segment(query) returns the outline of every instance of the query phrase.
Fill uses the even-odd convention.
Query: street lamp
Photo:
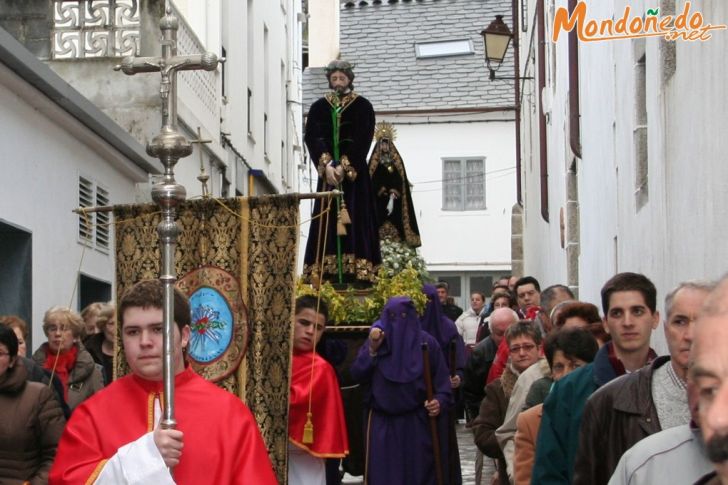
[[[503,15],[496,15],[495,20],[490,23],[487,28],[481,31],[484,44],[485,61],[490,73],[490,81],[495,80],[495,73],[501,65],[506,54],[510,42],[513,36],[508,27],[503,20]],[[495,63],[495,68],[492,67]]]

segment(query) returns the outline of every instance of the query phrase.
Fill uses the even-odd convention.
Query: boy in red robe
[[[62,436],[49,479],[49,484],[190,484],[213,483],[238,484],[246,483],[277,484],[269,457],[253,416],[240,399],[198,376],[184,362],[184,349],[189,341],[191,316],[188,300],[175,289],[174,307],[175,325],[174,333],[175,405],[176,429],[161,429],[158,424],[161,413],[162,380],[163,286],[158,279],[138,283],[123,297],[119,306],[120,326],[125,356],[132,373],[117,380],[78,407],[74,412]]]
[[[297,299],[295,307],[291,387],[289,402],[289,438],[288,481],[289,485],[326,485],[326,458],[344,458],[349,453],[347,431],[338,381],[333,367],[314,351],[324,331],[329,311],[325,303],[312,296],[302,296]]]

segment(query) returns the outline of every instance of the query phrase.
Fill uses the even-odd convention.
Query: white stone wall
[[[410,116],[390,119],[395,125],[398,135],[395,143],[404,161],[410,182],[414,185],[412,192],[423,244],[420,250],[431,271],[486,270],[507,270],[510,266],[510,209],[515,201],[515,140],[513,134],[512,113],[488,115],[489,121],[467,121],[468,117],[444,116],[431,116],[428,124]],[[442,211],[443,158],[484,157],[486,176],[486,209],[475,211]]]
[[[221,109],[223,120],[222,131],[227,134],[233,145],[245,158],[249,166],[263,171],[279,192],[295,191],[297,187],[296,166],[300,160],[301,107],[300,66],[301,51],[300,34],[302,25],[298,15],[301,11],[300,0],[241,1],[221,0],[221,39],[227,53],[226,74],[226,100]],[[264,150],[264,113],[268,113],[268,151]],[[253,92],[249,128],[247,121],[248,89]],[[247,186],[240,191],[247,194]],[[248,26],[253,28],[248,34]]]
[[[78,239],[79,218],[71,211],[79,205],[79,174],[88,177],[108,190],[111,204],[133,203],[135,182],[145,181],[146,176],[75,119],[0,64],[0,127],[0,140],[4,153],[0,160],[0,170],[4,175],[0,193],[0,220],[32,234],[32,334],[34,349],[45,340],[41,327],[43,314],[50,306],[61,305],[77,308],[78,294],[73,292],[79,270],[88,276],[114,284],[114,252],[113,229],[108,252],[83,248]]]
[[[339,58],[340,50],[340,41],[339,37],[340,23],[340,0],[309,0],[308,5],[308,16],[309,27],[308,31],[309,59],[309,67],[324,67],[333,59]]]
[[[728,170],[724,158],[728,143],[725,133],[728,109],[725,80],[727,73],[722,52],[728,47],[727,31],[715,31],[710,41],[693,43],[676,41],[676,72],[664,82],[660,40],[648,38],[644,44],[648,138],[648,195],[644,204],[638,204],[635,184],[636,158],[634,142],[635,110],[638,89],[635,62],[641,49],[635,40],[584,43],[580,45],[582,159],[578,161],[581,254],[579,261],[579,286],[581,299],[599,304],[599,289],[615,272],[632,271],[644,273],[657,285],[660,310],[666,293],[679,282],[689,279],[718,277],[728,270],[728,247],[724,243],[728,230],[723,222],[728,200]],[[568,151],[568,116],[567,89],[568,61],[564,35],[557,49],[556,69],[558,73],[549,134],[549,188],[552,211],[550,225],[539,219],[538,192],[537,137],[528,135],[530,128],[524,130],[524,150],[534,162],[524,162],[524,191],[526,206],[525,263],[527,270],[549,283],[565,276],[565,256],[556,237],[558,221],[557,207],[565,201],[563,178],[564,153],[554,152],[554,147]],[[721,24],[728,18],[728,6],[723,2],[693,1],[693,11],[701,11],[706,22]],[[588,17],[595,18],[621,17],[626,1],[589,2]],[[666,351],[662,329],[654,332],[653,347],[662,352]],[[523,113],[536,113],[532,98],[527,98]],[[628,2],[634,11],[645,6],[644,2]],[[529,49],[528,40],[522,40],[522,53]],[[534,119],[523,124],[536,127]],[[566,5],[566,0],[558,0],[557,6]],[[530,40],[530,32],[522,34]]]

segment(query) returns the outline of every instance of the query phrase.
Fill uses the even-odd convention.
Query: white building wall
[[[716,31],[711,40],[704,43],[678,42],[677,47],[677,70],[672,80],[662,92],[664,100],[662,109],[665,138],[662,149],[665,157],[665,169],[666,219],[665,239],[668,256],[665,262],[664,285],[672,285],[687,278],[700,277],[717,278],[728,271],[728,246],[722,242],[728,241],[728,227],[725,223],[728,204],[728,166],[725,155],[728,150],[726,131],[728,124],[728,68],[725,62],[725,53],[728,48],[728,31]],[[703,10],[706,20],[715,24],[728,22],[728,6],[727,2],[703,1],[693,2],[693,9]]]
[[[181,126],[189,140],[197,139],[197,127],[202,129],[202,138],[213,142],[203,146],[203,164],[210,179],[207,187],[214,196],[221,195],[223,175],[232,185],[229,195],[234,195],[236,190],[248,196],[248,168],[261,170],[277,192],[296,191],[295,167],[301,155],[295,150],[301,131],[300,99],[301,19],[301,0],[199,0],[174,0],[174,6],[182,17],[179,36],[182,43],[187,28],[205,50],[221,55],[223,46],[226,51],[226,63],[213,73],[181,72],[178,76],[178,107]],[[187,188],[188,198],[201,195],[199,146],[195,146],[193,155],[186,159],[182,159],[175,169],[176,179]],[[207,95],[207,87],[192,79],[201,75],[211,78],[212,97]],[[158,131],[157,123],[144,129],[144,137],[151,139]],[[250,107],[250,126],[248,126],[248,88],[253,92]],[[232,144],[232,151],[225,150],[221,134]],[[255,190],[258,194],[267,192],[268,188],[258,184]],[[244,163],[238,164],[232,152],[242,155]],[[222,91],[223,75],[225,84],[224,98]],[[95,89],[84,86],[83,92]],[[266,131],[264,113],[268,118]],[[75,76],[66,71],[63,76]],[[241,168],[245,173],[236,173]]]
[[[490,115],[488,120],[467,121],[467,117],[433,116],[425,121],[410,117],[386,118],[398,129],[395,144],[404,160],[409,180],[413,184],[412,193],[423,245],[420,249],[430,271],[479,271],[492,270],[507,271],[510,267],[510,209],[515,201],[514,165],[515,141],[513,135],[512,113]],[[486,209],[475,211],[442,211],[443,158],[460,158],[484,156],[486,176]]]
[[[676,72],[664,82],[660,39],[645,40],[648,141],[648,197],[643,205],[638,204],[635,184],[636,158],[634,145],[635,107],[637,96],[636,60],[640,55],[640,40],[581,43],[579,49],[582,160],[578,160],[578,182],[580,213],[580,238],[579,279],[580,299],[599,304],[599,292],[605,281],[617,272],[634,271],[646,274],[657,285],[659,309],[667,292],[681,281],[698,278],[716,278],[728,270],[728,246],[718,243],[727,239],[728,230],[722,222],[728,201],[728,170],[722,156],[728,147],[725,131],[728,109],[725,80],[728,73],[721,53],[728,47],[726,31],[716,31],[708,42],[676,42]],[[554,233],[557,223],[554,200],[565,200],[564,186],[551,175],[560,170],[563,160],[549,151],[549,184],[552,218],[549,225],[538,219],[538,158],[524,163],[525,233],[525,267],[558,275],[563,271],[563,259],[553,257],[560,252],[557,239],[544,240],[541,236]],[[553,121],[557,120],[557,111],[568,113],[568,83],[560,83],[568,73],[568,57],[564,48],[557,50],[557,82]],[[627,2],[635,12],[650,4],[614,0],[609,2],[589,2],[589,18],[610,18],[621,15]],[[706,22],[721,23],[728,17],[728,6],[723,2],[693,1],[693,11],[701,11]],[[568,147],[568,131],[551,123],[548,137],[550,145]],[[538,153],[537,137],[529,135],[536,125],[525,121],[524,144],[527,154]],[[653,333],[653,346],[660,352],[667,351],[662,330]],[[535,110],[531,98],[529,102],[524,112]],[[564,35],[559,42],[567,43]],[[676,7],[681,12],[682,1]],[[557,6],[567,3],[559,0]]]
[[[298,15],[301,11],[300,0],[254,0],[238,1],[222,0],[222,44],[227,51],[226,74],[226,99],[221,110],[223,119],[222,130],[252,168],[262,170],[279,192],[294,191],[297,186],[294,170],[300,156],[293,151],[300,143],[301,123],[300,106],[301,46],[300,41],[301,23]],[[248,126],[248,88],[252,91],[250,126]],[[268,115],[267,129],[268,149],[264,147],[265,141],[264,112]],[[238,188],[241,192],[247,194],[247,187]],[[252,26],[252,31],[248,34],[248,26]]]
[[[303,41],[302,33],[305,21],[300,0],[290,0],[291,12],[288,18],[289,42],[287,59],[289,59],[288,72],[289,77],[286,81],[286,104],[285,108],[287,132],[287,149],[288,163],[282,176],[290,186],[290,191],[304,191],[299,185],[299,176],[306,163],[304,152],[303,129],[302,85],[303,71],[302,59]]]
[[[126,162],[110,147],[42,94],[29,87],[4,65],[0,65],[0,127],[0,142],[6,151],[0,161],[0,170],[6,175],[0,185],[0,220],[32,234],[32,290],[33,298],[31,327],[34,348],[46,340],[41,330],[43,313],[53,305],[62,305],[77,308],[79,295],[74,290],[79,272],[114,285],[113,228],[108,252],[85,248],[79,242],[79,216],[71,211],[79,206],[79,174],[88,177],[108,190],[110,202],[114,204],[132,203],[134,199],[134,183],[145,181],[146,175]]]
[[[521,72],[523,77],[534,77],[522,81],[523,91],[522,122],[522,194],[524,201],[524,275],[531,275],[537,278],[543,287],[555,284],[568,284],[566,241],[568,236],[567,211],[567,181],[569,169],[576,159],[577,174],[581,167],[570,146],[569,139],[568,36],[562,35],[556,44],[547,40],[545,52],[546,86],[540,94],[537,77],[539,60],[536,47],[537,29],[535,13],[535,2],[529,2],[526,30],[521,29]],[[543,218],[541,206],[541,189],[539,115],[540,111],[546,115],[546,144],[548,167],[548,222]],[[546,37],[550,39],[554,8],[567,4],[566,0],[557,0],[552,4],[548,3],[545,11],[547,28]]]
[[[308,20],[309,26],[308,30],[309,64],[310,67],[324,67],[332,60],[338,58],[340,51],[339,35],[340,25],[340,0],[309,0],[308,5]]]

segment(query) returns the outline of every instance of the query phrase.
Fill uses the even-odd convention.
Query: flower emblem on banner
[[[241,298],[240,287],[235,277],[221,268],[210,266],[204,266],[188,273],[181,277],[176,286],[188,296],[191,313],[191,334],[187,354],[189,362],[198,374],[214,382],[224,378],[236,370],[247,348],[248,336],[247,312]]]
[[[206,363],[214,360],[224,353],[230,343],[232,335],[233,319],[232,312],[225,298],[215,289],[207,287],[203,287],[196,290],[190,297],[190,304],[192,313],[191,334],[189,349],[189,356],[199,362]]]

